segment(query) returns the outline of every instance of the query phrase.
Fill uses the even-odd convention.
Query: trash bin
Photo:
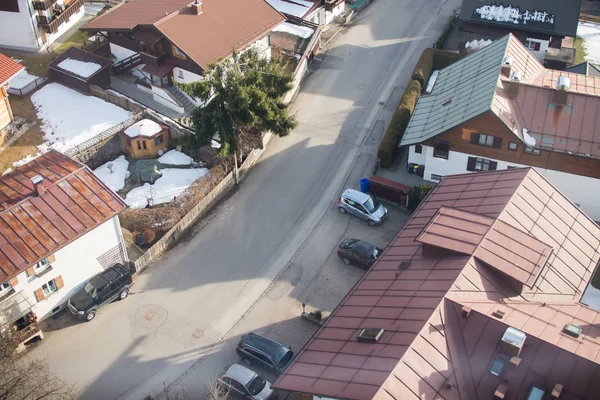
[[[359,181],[360,183],[360,191],[364,193],[369,193],[370,181],[368,178],[364,178]]]

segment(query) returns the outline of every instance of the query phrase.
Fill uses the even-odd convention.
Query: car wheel
[[[344,257],[343,256],[342,260],[344,264],[349,265],[351,264],[350,260],[348,258]]]
[[[86,317],[86,321],[88,321],[88,322],[94,319],[96,315],[96,311],[91,311],[87,313]]]
[[[128,296],[128,291],[129,293],[128,289],[124,289],[120,292],[119,297],[120,298],[118,299],[123,300]]]
[[[368,223],[370,226],[375,226],[376,224],[373,220],[369,220]]]
[[[242,358],[242,361],[244,365],[249,366],[251,365],[251,361],[247,358]]]
[[[346,208],[340,207],[339,206],[339,210],[341,214],[346,214],[347,211],[344,209]]]

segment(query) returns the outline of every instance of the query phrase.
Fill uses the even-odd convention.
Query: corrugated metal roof
[[[7,81],[24,68],[22,65],[15,61],[11,58],[1,53],[0,54],[0,86],[4,85]]]
[[[589,62],[585,60],[585,62],[578,64],[564,70],[565,72],[569,72],[584,75],[588,75],[596,77],[600,77],[600,69],[599,69]]]
[[[420,96],[405,133],[399,145],[404,146],[419,143],[429,139],[455,126],[481,114],[490,109],[499,77],[501,65],[511,36],[507,35],[478,51],[440,71],[433,89],[432,94]]]
[[[105,186],[87,167],[55,151],[50,151],[5,175],[0,176],[0,282],[4,282],[88,232],[116,215],[127,207],[121,198]],[[37,175],[43,176],[42,188],[43,192],[37,196],[31,178]]]
[[[577,372],[589,376],[599,372],[596,358],[600,352],[598,336],[575,347],[559,331],[562,323],[586,321],[589,325],[600,321],[600,314],[578,303],[581,294],[600,258],[600,228],[532,168],[446,176],[430,193],[392,243],[304,348],[275,386],[286,390],[337,398],[360,399],[490,399],[497,385],[508,375],[511,396],[528,391],[533,378],[551,388],[554,383],[567,383],[566,398],[585,399],[590,390],[575,387],[576,375],[571,374],[563,381],[548,368],[540,369],[531,365],[542,348],[555,355],[564,352],[560,359],[578,367]],[[504,269],[492,260],[489,265],[472,256],[448,253],[423,252],[423,244],[415,239],[430,236],[439,227],[449,228],[452,220],[473,228],[475,243],[488,219],[495,221],[488,231],[490,243],[502,243],[506,248],[498,253],[506,257],[523,256],[523,271],[514,268]],[[500,338],[507,325],[525,329],[528,336],[523,354],[523,380],[513,374],[496,377],[487,372],[498,351]],[[494,304],[483,311],[489,314],[490,308],[515,304],[516,312],[507,312],[501,323],[474,311],[473,316],[461,322],[462,310],[444,297],[472,303]],[[359,342],[357,336],[362,328],[381,328],[386,331],[378,342],[369,343]],[[520,293],[513,283],[514,278],[533,286]],[[544,301],[546,310],[558,308],[561,312],[547,318],[540,306]],[[488,320],[495,325],[491,332],[479,330]],[[542,319],[546,327],[540,334],[537,319]],[[543,265],[550,247],[554,251]],[[585,384],[596,385],[594,379],[588,379]],[[596,334],[592,329],[587,329],[585,335]],[[560,371],[573,371],[561,366]]]

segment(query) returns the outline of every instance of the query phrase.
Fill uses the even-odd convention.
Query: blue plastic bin
[[[368,178],[364,178],[359,181],[360,183],[360,191],[364,193],[369,193],[370,181]]]

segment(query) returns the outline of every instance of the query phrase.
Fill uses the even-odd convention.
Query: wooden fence
[[[235,187],[234,173],[231,172],[189,212],[160,239],[143,254],[139,259],[134,262],[135,270],[138,274],[142,271],[181,237],[187,229],[191,226],[221,199]],[[273,135],[269,132],[263,136],[263,149],[254,149],[248,156],[239,169],[240,183],[256,163],[265,150],[268,143]]]
[[[91,94],[95,96],[118,106],[132,112],[137,113],[135,114],[142,113],[146,108],[128,99],[110,91],[106,91],[99,87],[94,85],[89,86]]]

